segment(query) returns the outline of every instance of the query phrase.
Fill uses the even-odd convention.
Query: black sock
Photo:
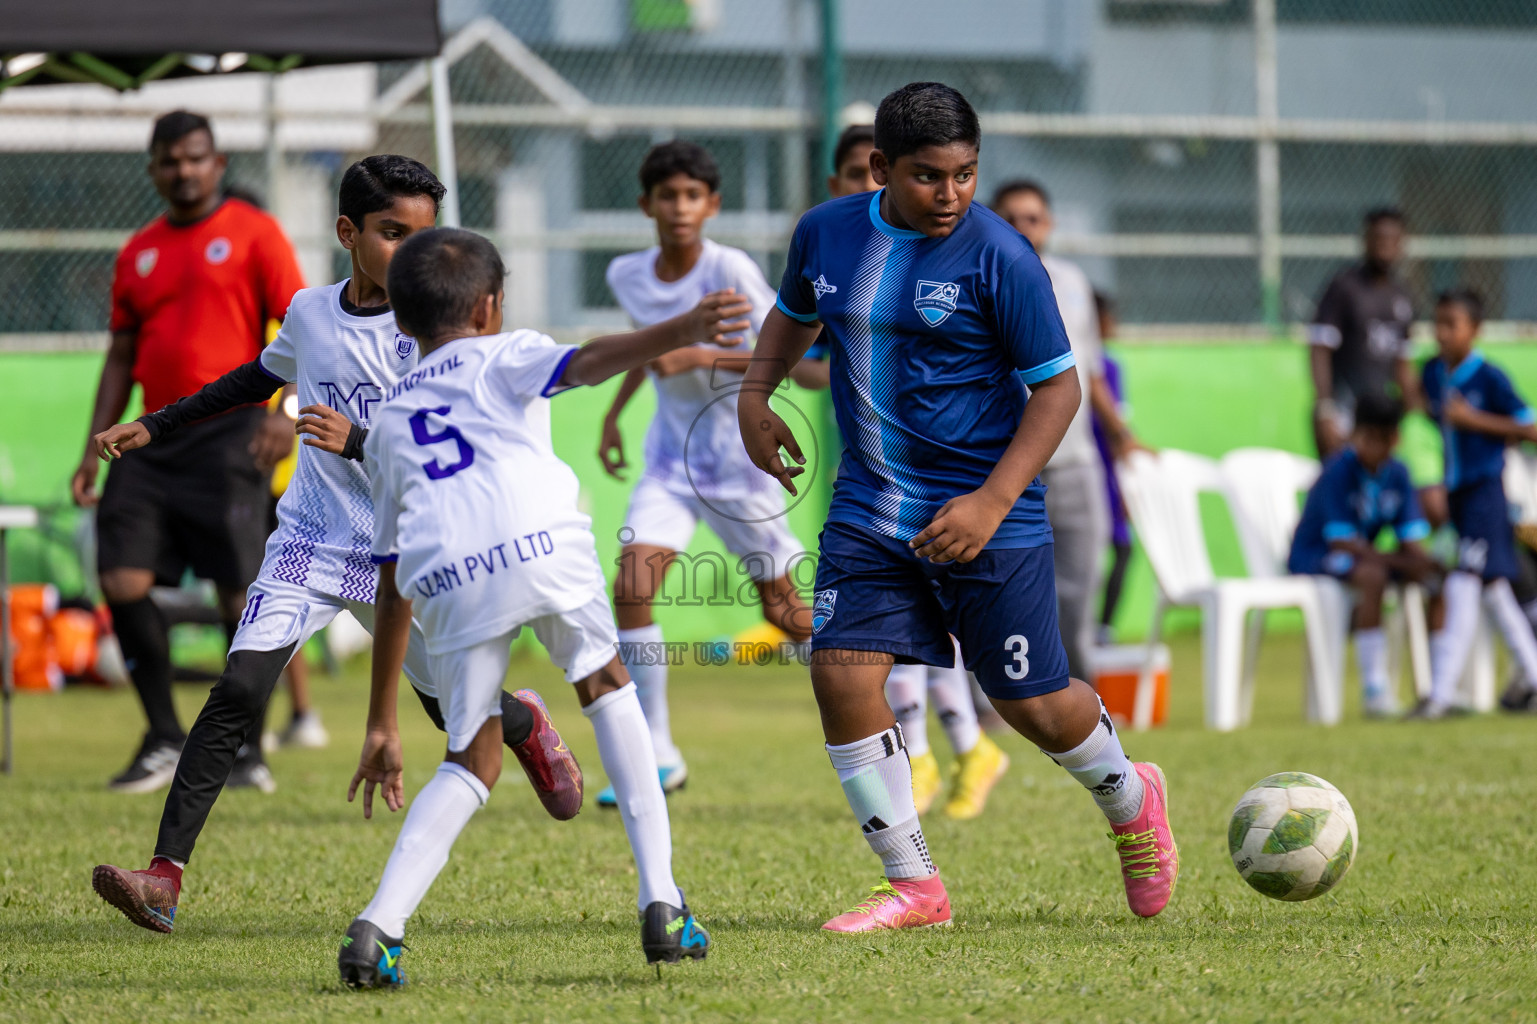
[[[506,746],[515,747],[527,741],[533,727],[533,717],[529,709],[510,694],[503,690],[501,697],[503,735]],[[445,724],[438,699],[412,687],[426,712],[440,732],[445,730]]]
[[[185,733],[179,723],[171,693],[172,673],[167,619],[157,605],[147,596],[136,601],[109,604],[114,629],[132,680],[148,720],[149,732],[153,739],[179,743],[185,739]]]

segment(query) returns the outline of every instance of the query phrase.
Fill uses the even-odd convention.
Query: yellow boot
[[[942,788],[942,782],[938,762],[931,751],[910,757],[914,802],[919,815],[925,814],[929,809]]]
[[[1010,762],[1008,755],[984,733],[980,734],[977,744],[968,752],[959,756],[951,768],[954,777],[952,793],[943,809],[947,817],[957,820],[969,820],[981,815],[992,787],[1007,773]]]

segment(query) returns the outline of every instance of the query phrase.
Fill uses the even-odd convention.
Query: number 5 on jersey
[[[451,411],[450,405],[433,408],[423,408],[416,411],[410,418],[413,439],[419,446],[428,446],[452,440],[457,446],[457,461],[445,466],[435,458],[423,466],[427,476],[433,480],[445,479],[473,464],[475,454],[474,450],[453,425],[445,425],[442,430],[434,433],[427,423],[427,416],[446,417]]]
[[[1029,649],[1028,639],[1024,635],[1016,634],[1009,637],[1004,644],[1005,649],[1012,657],[1013,663],[1005,666],[1005,673],[1011,680],[1022,680],[1026,678],[1029,672],[1029,662],[1027,656]]]

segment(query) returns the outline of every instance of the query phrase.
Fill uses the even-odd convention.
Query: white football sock
[[[446,863],[449,852],[461,831],[489,796],[489,791],[472,772],[460,765],[445,761],[411,804],[373,900],[358,917],[375,924],[389,937],[402,937],[407,922]]]
[[[1474,574],[1457,571],[1448,574],[1443,585],[1445,614],[1443,628],[1431,636],[1431,701],[1442,706],[1452,706],[1477,633],[1482,580]]]
[[[1073,749],[1060,753],[1042,751],[1088,789],[1096,803],[1113,824],[1122,824],[1135,818],[1142,808],[1144,783],[1122,748],[1110,718],[1101,701],[1100,720],[1087,738]]]
[[[825,746],[848,801],[869,845],[881,860],[887,879],[927,878],[936,871],[919,823],[912,791],[911,764],[904,745],[900,725],[850,744]]]
[[[969,753],[976,745],[981,735],[975,704],[972,696],[970,675],[958,661],[953,668],[929,668],[927,672],[928,695],[953,750],[958,755]]]
[[[1537,681],[1537,639],[1534,635],[1532,627],[1517,602],[1509,581],[1505,579],[1497,579],[1486,586],[1483,593],[1484,604],[1495,621],[1506,643],[1507,647],[1527,681]]]
[[[636,685],[642,707],[651,735],[656,759],[659,765],[675,766],[682,762],[682,755],[672,740],[667,692],[668,668],[663,633],[659,624],[654,624],[640,628],[618,631],[621,659]]]
[[[1390,685],[1387,663],[1386,639],[1383,629],[1377,628],[1356,630],[1353,636],[1363,690],[1368,699],[1379,699],[1388,692]]]
[[[639,906],[641,910],[657,900],[679,908],[683,900],[672,876],[670,823],[646,719],[633,684],[603,695],[582,710],[593,726],[601,761],[615,792],[619,809],[636,864],[639,881]]]
[[[927,732],[927,716],[926,665],[894,664],[891,669],[885,687],[886,698],[901,729],[910,756],[920,756],[929,752],[930,748]]]

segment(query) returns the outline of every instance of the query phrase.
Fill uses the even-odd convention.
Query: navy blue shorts
[[[1491,476],[1448,492],[1450,518],[1459,535],[1458,569],[1481,576],[1486,581],[1501,579],[1515,580],[1521,574],[1515,552],[1513,531],[1509,507],[1500,476]]]
[[[812,650],[874,651],[892,654],[897,662],[949,666],[955,656],[950,634],[959,641],[965,667],[974,673],[987,696],[1000,699],[1024,699],[1064,689],[1069,681],[1067,661],[1058,625],[1052,544],[1028,548],[986,549],[971,563],[934,564],[913,554],[906,542],[840,522],[828,522],[821,535],[813,615]]]

